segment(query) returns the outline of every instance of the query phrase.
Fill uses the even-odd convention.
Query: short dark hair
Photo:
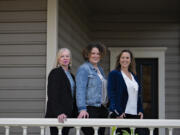
[[[106,49],[104,45],[100,42],[92,42],[90,43],[83,49],[82,54],[85,61],[87,61],[89,58],[89,54],[90,54],[92,49],[95,48],[97,48],[99,50],[101,58],[103,58],[104,57],[106,53]]]
[[[136,75],[136,65],[134,57],[131,51],[129,50],[122,50],[118,56],[117,56],[115,68],[117,70],[121,70],[120,59],[120,58],[124,52],[126,52],[130,54],[131,64],[130,62],[129,69],[128,70]]]

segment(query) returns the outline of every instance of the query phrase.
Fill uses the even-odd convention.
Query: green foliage
[[[131,129],[131,133],[127,132],[129,131],[123,130],[122,129],[123,135],[134,135],[133,131],[133,129]],[[135,135],[139,135],[137,133]]]
[[[114,126],[110,129],[113,129],[111,131],[111,135],[114,135],[116,130],[116,127]]]
[[[124,135],[130,135],[128,131],[124,130],[122,130],[123,134]]]
[[[118,127],[113,126],[112,129],[111,135],[119,135],[121,133],[115,133],[117,128]],[[127,132],[129,131],[123,130],[122,131],[123,135],[134,135],[133,133],[133,129],[131,129],[131,133]],[[138,135],[137,132],[135,135]]]

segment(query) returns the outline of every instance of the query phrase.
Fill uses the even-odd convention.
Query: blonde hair
[[[64,51],[68,51],[70,56],[70,62],[68,66],[69,70],[72,65],[72,58],[71,51],[67,48],[62,48],[60,49],[59,49],[56,57],[56,61],[55,68],[59,67],[60,66],[59,61],[60,56],[61,56]]]

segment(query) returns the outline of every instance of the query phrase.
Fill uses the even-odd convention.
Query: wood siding
[[[72,58],[73,63],[72,70],[73,73],[76,73],[76,71],[80,64],[81,64],[84,62],[81,54],[83,48],[87,45],[90,40],[89,34],[90,36],[90,31],[88,26],[86,13],[88,12],[84,9],[84,8],[80,0],[76,1],[71,0],[67,1],[65,0],[61,0],[59,3],[59,23],[58,42],[59,48],[61,48],[65,47],[70,49],[72,53]]]
[[[92,24],[92,29],[93,39],[100,40],[105,43],[107,47],[167,47],[165,58],[165,115],[167,119],[180,119],[180,108],[179,106],[180,102],[179,98],[180,94],[180,54],[180,21],[177,15],[161,15],[155,14],[153,15],[122,15],[116,16],[118,15],[107,16],[103,15],[99,16],[95,16],[91,18]],[[110,71],[107,69],[109,62],[107,58],[103,64],[107,74]],[[179,130],[175,130],[175,134],[179,134]]]
[[[45,0],[0,0],[0,109],[0,117],[7,118],[15,117],[18,118],[31,117],[35,118],[44,117],[45,103],[45,88],[46,70],[45,72],[46,64],[46,41],[47,5],[47,1]],[[22,130],[12,129],[10,134],[21,134]],[[31,134],[38,132],[38,130],[31,130]],[[5,131],[0,129],[0,134]]]

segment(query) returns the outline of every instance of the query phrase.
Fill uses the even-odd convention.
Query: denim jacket
[[[98,107],[101,106],[102,90],[102,82],[97,73],[97,71],[90,62],[86,62],[80,66],[77,72],[76,77],[76,96],[78,109],[79,111],[84,110],[86,110],[86,106],[94,106]],[[105,79],[105,76],[103,70],[99,65],[98,67],[101,73],[104,77]]]

